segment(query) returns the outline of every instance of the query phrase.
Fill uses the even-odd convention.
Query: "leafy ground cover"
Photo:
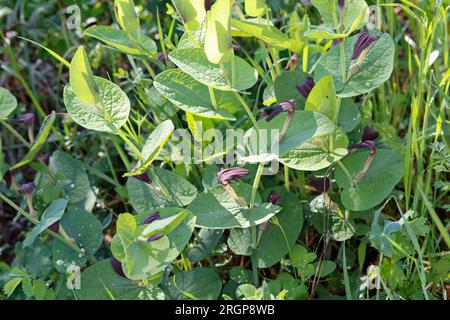
[[[80,300],[165,299],[304,300],[309,299],[446,300],[450,290],[449,221],[450,130],[449,1],[267,0],[79,1],[68,7],[63,1],[3,0],[0,9],[1,63],[0,86],[0,299],[65,299]]]

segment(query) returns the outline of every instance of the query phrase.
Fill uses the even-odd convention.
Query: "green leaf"
[[[258,205],[251,209],[240,207],[232,197],[225,191],[221,185],[217,185],[206,192],[198,195],[194,201],[187,207],[197,218],[196,225],[200,227],[215,229],[242,228],[247,228],[251,226],[260,224],[268,220],[282,209],[280,207],[267,203],[260,204],[260,198],[258,195],[256,201]],[[231,184],[233,188],[239,196],[242,197],[249,203],[251,192],[251,186],[239,182]]]
[[[279,157],[279,161],[290,168],[297,170],[308,171],[317,171],[329,167],[334,163],[345,157],[348,153],[347,149],[349,144],[349,139],[342,129],[337,128],[335,132],[324,138],[313,139],[288,152],[284,156]],[[330,146],[330,138],[334,142]]]
[[[45,118],[43,123],[33,145],[28,152],[24,158],[9,170],[14,170],[23,166],[31,162],[44,145],[47,139],[51,132],[56,116],[55,112],[53,112]]]
[[[305,111],[314,111],[320,113],[324,115],[334,123],[337,123],[338,114],[338,110],[336,97],[336,93],[333,82],[333,78],[330,76],[325,76],[316,83],[309,95],[306,101],[305,107]]]
[[[208,229],[204,228],[199,231],[196,239],[194,243],[192,248],[189,249],[188,256],[189,260],[194,261],[201,261],[211,253],[218,243],[223,234],[223,230]]]
[[[0,87],[0,120],[6,119],[16,108],[17,106],[17,100],[7,89]]]
[[[327,75],[332,75],[338,96],[343,98],[348,97],[353,97],[367,93],[378,87],[389,79],[393,70],[393,63],[395,48],[391,35],[377,31],[369,31],[371,35],[380,37],[369,49],[367,54],[358,68],[352,73],[350,73],[350,66],[356,62],[351,60],[353,51],[358,35],[356,35],[345,40],[345,60],[347,80],[343,82],[342,72],[340,60],[340,53],[339,46],[334,47],[329,51],[323,55],[318,64],[314,75],[316,81]]]
[[[267,228],[262,235],[258,246],[252,258],[258,264],[258,268],[268,268],[279,262],[288,253],[295,243],[302,229],[304,220],[303,213],[303,209],[302,205],[296,196],[292,193],[286,191],[284,187],[279,187],[271,189],[279,194],[281,199],[280,205],[283,209],[276,215],[276,221],[269,221]]]
[[[199,300],[217,300],[222,289],[222,283],[220,277],[214,270],[205,268],[194,268],[193,270],[177,273],[168,279],[164,286],[164,290],[169,298],[175,300],[186,300],[190,299]]]
[[[107,260],[100,261],[89,267],[81,273],[81,289],[75,291],[80,300],[110,300],[111,298],[107,291],[108,291],[113,295],[116,300],[139,300],[156,299],[154,288],[143,287],[129,279],[122,277],[115,272],[112,268],[110,259],[105,259]]]
[[[205,19],[206,15],[205,4],[204,0],[174,0],[175,7],[182,18],[185,26],[187,30],[193,31],[197,30],[201,25]]]
[[[43,176],[37,188],[37,194],[41,196],[46,196],[44,194],[48,187],[62,190],[62,193],[67,196],[71,204],[78,203],[86,199],[90,190],[90,185],[88,176],[84,168],[79,163],[79,162],[68,154],[58,150],[51,155],[49,163],[49,170],[56,179],[56,181],[53,181],[48,178]]]
[[[157,48],[156,43],[150,38],[141,34],[141,42],[134,41],[135,33],[131,39],[129,34],[125,31],[108,26],[93,26],[88,28],[84,32],[85,35],[94,38],[119,51],[123,53],[132,55],[140,57],[142,56],[155,55]]]
[[[279,144],[279,154],[281,158],[290,151],[310,140],[314,138],[322,138],[332,133],[336,130],[336,126],[326,117],[316,112],[296,110],[289,127],[285,135]],[[270,121],[262,120],[258,122],[260,129],[274,130],[278,129],[280,133],[284,126],[288,113],[284,112]],[[279,143],[275,140],[270,143]]]
[[[301,85],[306,79],[308,75],[300,70],[294,70],[292,71],[283,71],[275,80],[274,85],[274,89],[277,102],[279,103],[293,99],[296,101],[298,107],[303,106],[306,100],[299,92],[296,87],[297,85]]]
[[[332,261],[326,260],[325,260],[320,263],[320,273],[318,273],[318,277],[320,278],[324,278],[333,273],[336,268],[336,263]],[[319,268],[318,262],[317,262],[314,264],[317,270],[318,266]]]
[[[142,234],[146,239],[153,235],[161,233],[163,234],[167,234],[169,233],[179,226],[179,225],[186,217],[190,213],[186,210],[181,211],[181,212],[169,217],[154,221],[154,222],[146,226],[144,230],[143,229]]]
[[[83,254],[80,254],[62,242],[54,238],[52,250],[53,258],[53,264],[58,271],[64,273],[70,264],[74,264],[81,267],[85,265],[88,257],[92,257],[98,250],[103,240],[103,230],[101,222],[91,213],[90,213],[76,207],[68,209],[60,221],[60,228],[77,244],[79,248],[83,250]]]
[[[245,10],[246,14],[252,17],[258,17],[262,16],[266,13],[267,7],[266,1],[264,0],[245,0]]]
[[[352,99],[342,99],[341,104],[339,111],[338,125],[347,133],[353,131],[358,125],[361,121],[361,115],[358,107],[356,103],[354,103]]]
[[[107,80],[97,77],[93,77],[99,91],[97,103],[87,103],[79,99],[71,86],[67,85],[64,90],[64,100],[68,113],[75,122],[87,129],[103,132],[111,133],[115,133],[127,122],[130,111],[130,101],[124,92],[115,84]]]
[[[22,281],[22,278],[18,277],[10,280],[4,285],[3,290],[4,294],[8,297],[10,297],[11,296]]]
[[[170,53],[170,60],[176,64],[182,71],[190,75],[196,80],[205,85],[220,90],[230,91],[232,90],[243,91],[252,87],[256,84],[258,77],[257,71],[244,60],[238,57],[234,57],[237,75],[235,87],[233,88],[230,81],[232,73],[232,68],[230,62],[225,63],[222,67],[209,61],[204,51],[199,48],[190,48],[188,49],[178,49]]]
[[[49,227],[61,219],[68,204],[68,200],[64,199],[58,199],[53,202],[45,211],[42,216],[38,225],[36,225],[23,242],[23,246],[26,247],[32,245],[38,236]]]
[[[293,48],[294,41],[291,41],[287,35],[283,33],[275,27],[271,25],[265,24],[260,24],[256,22],[248,21],[232,20],[232,26],[240,31],[237,36],[255,37],[263,41],[269,45],[279,49],[289,49]]]
[[[217,0],[212,6],[210,11],[207,12],[207,19],[205,41],[205,52],[208,59],[211,63],[218,64],[222,64],[230,61],[234,56],[234,52],[232,47],[231,24],[231,14],[233,1],[229,0]]]
[[[148,213],[159,208],[163,207],[168,206],[168,202],[164,199],[162,195],[157,193],[157,191],[145,182],[132,177],[130,177],[127,181],[126,185],[131,204],[135,210],[139,213]]]
[[[137,33],[139,40],[140,34],[140,24],[139,19],[136,12],[133,0],[115,0],[114,3],[116,18],[120,27],[128,33],[131,34]]]
[[[342,203],[348,210],[355,211],[364,211],[372,208],[381,203],[391,193],[395,186],[402,179],[404,170],[403,159],[393,151],[381,149],[376,151],[375,156],[367,172],[359,182],[355,181],[356,177],[362,170],[368,158],[370,151],[363,151],[357,152],[349,156],[342,160],[342,164],[346,167],[354,181],[349,181],[349,178],[340,167],[337,167],[335,174],[336,181],[340,188],[344,189],[341,194],[341,199]]]
[[[197,194],[197,188],[189,182],[175,173],[171,171],[161,168],[155,166],[154,170],[161,182],[166,188],[169,194],[170,198],[170,202],[172,206],[179,206],[183,207],[188,205],[196,198]]]
[[[87,55],[83,46],[80,46],[73,57],[70,66],[70,84],[74,94],[80,101],[89,105],[95,105],[99,100],[99,90],[95,81],[93,73],[90,65],[88,59]]]
[[[208,87],[198,82],[189,75],[179,70],[173,69],[160,73],[156,78],[154,84],[158,91],[176,106],[185,111],[201,117],[216,119],[236,120],[235,118],[227,109],[232,107],[238,104],[233,94],[225,92],[216,92],[216,98],[218,107],[217,111],[213,105],[209,93]]]
[[[233,253],[237,255],[249,256],[253,253],[252,242],[252,234],[250,228],[243,229],[239,228],[231,229],[227,242],[228,246]]]
[[[147,169],[147,168],[151,166],[153,162],[158,156],[174,130],[174,126],[172,120],[166,120],[158,125],[152,132],[147,139],[142,150],[141,155],[146,161],[140,164],[139,168],[132,172],[124,174],[124,176],[131,176],[140,175],[144,173]]]
[[[336,241],[340,242],[348,240],[352,238],[352,237],[355,233],[355,227],[351,221],[343,218],[337,214],[333,212],[331,214],[331,237]]]
[[[339,19],[342,14],[342,19],[344,30],[345,32],[349,31],[350,32],[356,30],[362,22],[367,21],[370,11],[366,1],[362,0],[345,0],[344,10],[341,11],[338,5],[337,1],[321,0],[312,0],[311,2],[319,11],[322,17],[325,24],[331,27],[335,28],[334,15]]]

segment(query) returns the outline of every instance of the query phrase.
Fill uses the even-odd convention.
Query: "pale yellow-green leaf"
[[[262,16],[266,13],[267,5],[265,0],[245,0],[245,10],[246,14],[252,17],[258,17]]]
[[[115,8],[116,18],[121,28],[126,31],[130,34],[138,34],[138,42],[140,37],[140,24],[138,16],[137,16],[133,0],[115,0]]]
[[[184,22],[186,28],[190,31],[194,31],[199,28],[206,17],[205,3],[204,0],[173,0],[177,10]]]
[[[205,39],[205,52],[209,61],[216,64],[222,64],[228,62],[233,58],[234,54],[232,47],[231,24],[231,20],[232,0],[218,0],[207,14],[207,23]]]
[[[94,80],[94,77],[85,51],[83,46],[80,46],[77,50],[71,62],[70,67],[70,84],[76,96],[82,101],[88,104],[95,104],[98,100],[98,90]]]
[[[332,76],[325,76],[317,82],[309,95],[305,105],[305,111],[314,111],[322,114],[329,118],[333,123],[337,123],[338,110],[337,109],[336,93],[334,85]]]

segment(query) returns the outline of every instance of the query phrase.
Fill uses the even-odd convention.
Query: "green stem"
[[[158,185],[160,187],[161,191],[166,199],[170,202],[173,200],[169,193],[167,188],[166,187],[159,178],[156,174],[153,167],[150,167],[149,170],[152,176],[152,177]]]
[[[39,220],[34,217],[30,214],[28,213],[18,206],[11,200],[2,193],[0,191],[0,198],[7,203],[13,208],[20,214],[28,220],[35,225],[39,225]],[[52,231],[48,229],[45,229],[44,232],[45,232],[54,238],[58,239],[59,240],[75,251],[79,253],[84,255],[84,252],[74,243],[65,238],[58,233]]]
[[[248,115],[254,126],[258,131],[259,128],[256,119],[247,103],[245,101],[241,96],[241,95],[236,92],[234,92],[234,95],[237,97],[241,104],[244,108]]]
[[[346,241],[343,241],[342,244],[343,265],[344,280],[346,296],[347,301],[348,300],[352,300],[351,290],[350,285],[347,267],[346,255],[345,250],[345,245]]]
[[[250,201],[249,207],[252,208],[253,208],[255,203],[257,191],[260,181],[264,168],[264,163],[260,163],[258,167],[254,182],[252,187],[252,191]]]
[[[1,124],[7,129],[23,144],[27,147],[29,148],[31,147],[30,143],[25,140],[14,128],[4,121],[2,120],[0,120],[0,124]]]

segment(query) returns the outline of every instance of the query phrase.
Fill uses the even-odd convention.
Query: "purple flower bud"
[[[302,96],[306,99],[307,99],[315,84],[314,80],[310,77],[307,77],[304,83],[300,85],[296,86],[297,89]]]
[[[258,121],[267,117],[270,114],[266,111],[262,111],[257,115],[256,120]]]
[[[17,190],[20,194],[27,195],[31,195],[36,187],[35,182],[29,182],[31,183],[27,183],[20,186]]]
[[[352,60],[359,58],[359,57],[363,51],[367,49],[373,43],[379,39],[377,38],[379,37],[370,35],[370,34],[367,29],[364,29],[360,34],[354,46],[354,52],[353,50]]]
[[[48,227],[48,229],[56,233],[60,232],[59,231],[59,227],[60,227],[59,221],[58,221],[54,223]]]
[[[286,67],[286,70],[289,70],[291,67],[292,64],[292,67],[295,67],[298,63],[299,58],[297,53],[296,53],[292,55],[291,60],[290,58]]]
[[[379,136],[379,132],[373,129],[368,126],[366,126],[364,130],[363,135],[361,141],[375,141]]]
[[[121,262],[119,261],[113,257],[111,257],[111,265],[113,269],[116,273],[122,277],[126,277],[123,270]]]
[[[249,174],[249,170],[242,168],[227,168],[229,169],[224,169],[218,172],[217,176],[221,184],[227,184],[228,182],[229,181],[236,180],[243,177],[247,176]]]
[[[26,113],[20,116],[15,119],[16,122],[25,124],[28,126],[34,126],[35,120],[35,115],[32,113]]]
[[[163,234],[158,233],[151,235],[147,240],[147,242],[150,242],[158,240],[162,238],[163,236]]]
[[[206,11],[210,11],[211,10],[212,2],[211,0],[205,0],[204,4],[205,8]]]
[[[147,174],[148,173],[144,173],[139,175],[134,176],[134,178],[135,178],[146,183],[151,183],[151,181]]]
[[[156,212],[155,212],[149,215],[143,222],[143,224],[150,224],[156,221],[161,219],[160,214],[158,211]]]
[[[322,177],[324,178],[309,178],[308,180],[308,184],[312,186],[315,190],[317,192],[321,193],[325,193],[329,191],[330,189],[330,179],[326,177]]]
[[[343,40],[342,38],[337,38],[339,39],[333,39],[332,43],[332,47],[334,47],[340,44]]]
[[[259,225],[259,230],[262,232],[266,231],[268,226],[268,222],[266,221]]]
[[[354,145],[351,146],[350,149],[368,149],[375,150],[376,148],[376,143],[374,141],[366,140],[368,141],[363,141]]]
[[[269,121],[270,121],[276,117],[278,115],[283,112],[287,111],[289,112],[295,110],[296,106],[296,103],[294,99],[288,101],[280,103],[268,116],[266,120]]]
[[[272,204],[275,205],[276,205],[280,202],[281,198],[280,198],[279,194],[274,191],[271,191],[269,195],[268,196],[267,201]]]
[[[341,10],[343,10],[345,6],[345,0],[338,0],[338,5]]]

